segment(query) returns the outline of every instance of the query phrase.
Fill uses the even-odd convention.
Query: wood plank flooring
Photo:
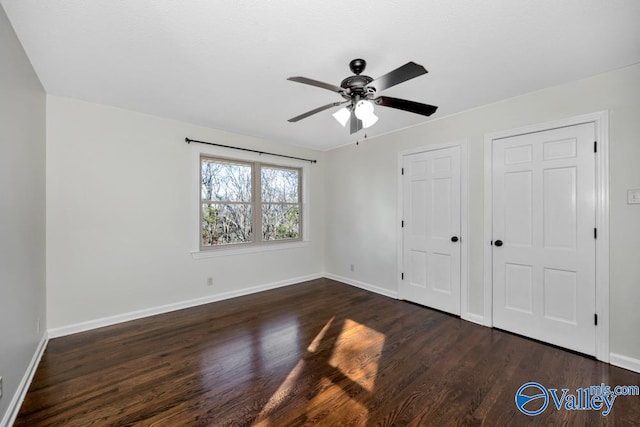
[[[111,326],[50,341],[16,421],[15,426],[209,426],[261,426],[342,425],[350,426],[549,425],[640,425],[640,396],[618,396],[608,417],[597,411],[557,410],[551,401],[544,412],[534,417],[521,414],[515,406],[515,392],[524,382],[535,381],[549,388],[579,388],[602,383],[612,385],[640,385],[640,375],[514,335],[479,326],[427,308],[388,298],[324,278],[293,286]]]

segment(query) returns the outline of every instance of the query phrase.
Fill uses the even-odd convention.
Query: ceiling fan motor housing
[[[347,77],[341,82],[340,86],[347,90],[341,94],[346,100],[358,100],[364,98],[371,98],[375,92],[375,88],[367,88],[366,86],[374,80],[371,76],[361,75],[366,67],[366,61],[363,59],[354,59],[349,64],[350,69],[355,75]]]
[[[358,75],[362,73],[366,67],[366,61],[363,59],[353,59],[349,64],[350,70],[356,75]]]
[[[355,75],[346,78],[342,81],[340,86],[345,89],[348,89],[349,92],[353,94],[363,94],[365,91],[365,87],[375,79],[368,76],[362,75]]]

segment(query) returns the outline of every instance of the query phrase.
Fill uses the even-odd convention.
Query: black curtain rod
[[[188,145],[192,142],[209,145],[238,150],[252,152],[257,153],[261,155],[264,154],[286,158],[294,159],[298,160],[307,161],[311,163],[317,163],[317,160],[303,158],[285,155],[273,153],[265,152],[257,150],[230,146],[216,143],[212,143],[203,141],[195,140],[186,137],[185,141]]]

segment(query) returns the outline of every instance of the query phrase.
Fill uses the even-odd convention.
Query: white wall
[[[119,109],[48,95],[47,100],[47,300],[49,325],[55,334],[73,331],[80,324],[110,317],[138,311],[198,299],[213,299],[247,291],[255,287],[320,275],[324,269],[323,260],[324,236],[323,229],[324,153],[275,143]],[[197,222],[197,199],[193,199],[197,186],[197,175],[194,151],[207,146],[184,143],[185,137],[242,147],[318,159],[318,163],[309,167],[309,187],[311,240],[305,247],[214,258],[194,259],[190,252],[198,247],[194,244]],[[226,151],[226,157],[242,155],[237,151]],[[213,277],[214,287],[207,287],[207,277]]]
[[[483,316],[483,175],[484,167],[483,146],[485,133],[493,132],[605,110],[610,111],[610,182],[611,186],[610,231],[610,263],[611,352],[640,361],[640,261],[640,205],[626,205],[626,189],[640,187],[640,64],[631,67],[529,94],[440,119],[435,118],[426,124],[330,151],[326,157],[326,194],[327,210],[326,267],[329,273],[395,292],[398,272],[396,264],[397,232],[397,189],[398,181],[397,158],[400,151],[429,144],[449,142],[467,138],[469,142],[469,185],[470,235],[466,236],[470,245],[469,312]],[[348,266],[355,263],[355,271],[351,273]]]
[[[3,10],[0,6],[0,247],[0,374],[3,378],[3,395],[0,401],[0,426],[9,416],[9,405],[20,392],[19,386],[24,376],[28,374],[28,366],[46,330],[45,287],[45,93]],[[37,319],[41,319],[40,332],[37,331]]]

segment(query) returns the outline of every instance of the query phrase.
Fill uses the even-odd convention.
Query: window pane
[[[203,158],[201,160],[201,200],[207,201],[251,202],[252,185],[251,184],[251,165],[239,163],[235,163]]]
[[[263,240],[267,241],[271,240],[292,239],[296,239],[300,237],[300,205],[289,205],[267,204],[262,207]]]
[[[281,169],[270,167],[261,167],[261,197],[263,202],[290,203],[297,203],[300,201],[298,192],[299,186],[299,171],[295,169]]]
[[[201,241],[201,246],[212,246],[236,243],[242,243],[251,242],[252,238],[252,206],[248,204],[202,204]]]

